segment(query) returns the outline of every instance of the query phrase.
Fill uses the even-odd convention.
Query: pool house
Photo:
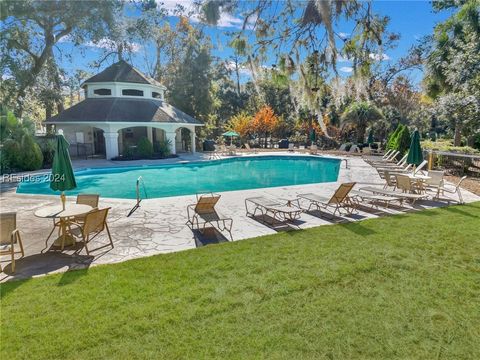
[[[195,152],[196,145],[195,127],[204,126],[202,122],[168,104],[165,100],[165,94],[166,88],[158,82],[150,78],[123,60],[114,64],[85,81],[82,85],[85,95],[84,100],[45,121],[46,125],[54,125],[57,130],[62,129],[65,136],[71,145],[71,149],[84,148],[86,154],[109,159],[117,157],[129,148],[134,148],[142,137],[146,137],[155,146],[156,142],[169,141],[171,154],[182,152]]]

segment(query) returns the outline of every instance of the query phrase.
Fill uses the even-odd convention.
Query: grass
[[[480,202],[342,225],[325,226],[153,257],[28,280],[3,284],[1,288],[1,358],[29,359],[180,358],[217,358],[240,359],[250,358],[355,359],[480,359]]]

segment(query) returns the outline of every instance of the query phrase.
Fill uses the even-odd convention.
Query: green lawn
[[[480,359],[480,202],[342,225],[326,226],[164,255],[2,285],[1,326],[1,359],[18,359],[193,358],[366,359]]]

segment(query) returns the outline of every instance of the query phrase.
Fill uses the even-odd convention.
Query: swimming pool
[[[200,193],[250,189],[327,182],[333,182],[337,180],[341,160],[328,158],[304,156],[253,156],[209,161],[182,163],[168,165],[104,168],[80,170],[75,172],[78,189],[66,192],[67,195],[75,195],[79,193],[98,193],[103,197],[132,199],[136,198],[135,184],[137,179],[141,176],[146,189],[141,188],[142,198],[156,198]],[[59,194],[50,189],[47,177],[38,177],[33,181],[22,181],[17,189],[17,193],[32,194]]]

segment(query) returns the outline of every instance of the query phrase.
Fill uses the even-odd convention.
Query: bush
[[[54,158],[56,144],[54,139],[46,139],[40,143],[40,148],[42,152],[43,160],[43,167],[49,167],[53,162],[53,156]]]
[[[162,157],[166,157],[171,154],[171,141],[167,139],[168,140],[160,141],[156,141],[154,144],[154,152]]]
[[[36,143],[31,135],[25,134],[19,142],[13,139],[9,139],[4,142],[2,152],[2,168],[4,165],[7,170],[30,171],[41,169],[43,162],[43,157],[42,152],[38,144]]]
[[[138,153],[140,157],[145,158],[151,158],[153,154],[153,146],[151,142],[146,137],[142,137],[139,141],[137,147]]]
[[[43,162],[43,157],[42,152],[39,145],[35,141],[32,136],[24,136],[21,146],[21,168],[24,170],[31,170],[29,171],[36,170],[42,168]]]
[[[394,149],[400,151],[400,155],[403,156],[408,150],[410,146],[411,142],[411,136],[408,127],[404,126],[398,135],[394,146]]]
[[[426,140],[421,142],[422,148],[428,150],[436,150],[440,151],[460,153],[469,154],[480,154],[480,151],[468,146],[462,147],[457,147],[453,146],[453,140],[440,140],[434,141]]]

